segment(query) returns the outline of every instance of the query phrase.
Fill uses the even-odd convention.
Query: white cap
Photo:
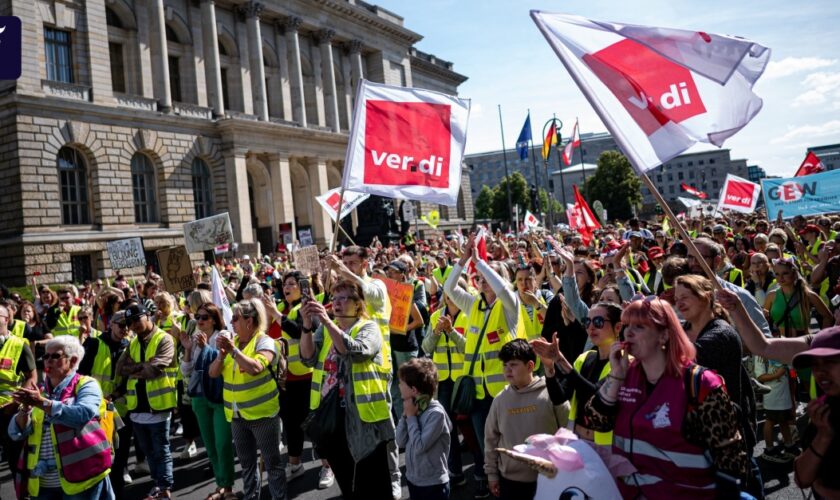
[[[248,256],[247,254],[243,256],[243,260],[250,260],[249,254]]]

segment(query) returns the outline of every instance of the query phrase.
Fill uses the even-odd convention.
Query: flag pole
[[[583,179],[583,183],[584,193],[588,193],[587,184],[587,180],[584,163],[583,146],[582,138],[578,147],[581,164],[581,168]],[[580,139],[581,135],[578,116],[576,119],[576,124],[577,134]],[[574,137],[571,139],[574,140]]]
[[[537,213],[541,215],[541,201],[539,195],[538,171],[536,164],[533,137],[533,127],[531,127],[530,139],[531,143],[531,154],[534,176],[534,184],[536,192],[535,203],[535,209]],[[530,123],[530,109],[528,109],[528,113],[529,125]]]
[[[510,216],[512,213],[512,206],[510,186],[510,179],[507,160],[506,153],[506,149],[504,139],[504,133],[501,108],[499,103],[498,108],[500,125],[503,159],[505,173],[506,183],[506,189],[508,213]],[[510,219],[508,218],[509,227],[508,228],[510,231]]]
[[[345,185],[342,181],[336,218],[333,225],[333,231],[332,240],[330,246],[330,253],[332,254],[335,250],[338,234],[338,230],[339,224],[341,211],[343,207],[343,202],[345,191]]]
[[[563,154],[559,152],[559,147],[557,156],[558,160],[558,169],[560,179],[563,204],[563,211],[566,212],[567,201],[566,197],[564,177],[562,172],[564,167],[562,158]],[[562,141],[558,140],[558,145],[562,145]],[[572,142],[574,133],[570,139]]]

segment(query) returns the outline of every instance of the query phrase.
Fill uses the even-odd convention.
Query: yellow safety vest
[[[8,404],[12,401],[12,393],[22,384],[17,373],[17,365],[23,352],[25,341],[18,337],[9,334],[0,350],[0,406],[4,406]]]
[[[464,354],[458,350],[457,345],[450,337],[453,332],[449,332],[438,337],[432,357],[437,369],[438,375],[438,380],[442,381],[450,379],[454,381],[462,374],[464,362]],[[468,315],[459,310],[452,327],[459,335],[464,335],[468,326]],[[434,328],[445,309],[438,309],[430,316],[430,323]]]
[[[234,414],[234,403],[239,417],[246,420],[253,420],[272,417],[278,414],[280,408],[279,403],[279,394],[277,383],[268,367],[270,362],[261,354],[257,353],[256,348],[257,341],[264,336],[268,337],[262,332],[256,332],[245,347],[241,349],[241,355],[256,359],[263,365],[264,369],[255,375],[250,375],[238,367],[232,355],[225,358],[222,370],[224,410],[227,421],[231,422]],[[233,344],[238,346],[238,337],[234,337]],[[277,351],[275,358],[281,354]]]
[[[103,398],[110,396],[119,385],[123,378],[114,372],[111,357],[111,350],[101,336],[96,339],[99,344],[91,371],[91,377],[97,380],[102,390]],[[124,417],[128,413],[127,408],[126,397],[123,396],[113,401],[115,408],[120,416]]]
[[[743,272],[739,269],[734,267],[728,271],[727,281],[740,287],[744,287]]]
[[[26,323],[21,320],[14,320],[14,324],[10,330],[10,335],[20,338],[24,338]]]
[[[441,269],[438,267],[434,268],[432,272],[434,278],[442,285],[443,285],[450,275],[453,268],[453,266],[447,265],[445,272],[441,272]]]
[[[52,332],[53,336],[66,335],[72,335],[78,338],[80,322],[78,321],[77,316],[80,311],[80,306],[71,306],[69,313],[67,313],[62,310],[60,314],[56,325]]]
[[[477,346],[478,339],[485,324],[485,312],[480,307],[485,301],[478,297],[473,303],[469,315],[467,332],[466,337],[464,375],[469,374],[470,364],[474,362],[472,373],[476,388],[476,399],[485,399],[485,389],[493,397],[499,394],[507,384],[504,375],[504,368],[503,363],[498,356],[503,345],[517,338],[525,338],[524,323],[520,315],[519,321],[514,330],[509,329],[505,320],[502,301],[497,299],[493,305],[487,319],[484,335],[480,346]]]
[[[391,379],[390,356],[386,367],[384,344],[380,354],[382,364],[376,363],[373,357],[365,361],[354,361],[351,365],[351,375],[355,403],[362,422],[373,423],[391,418],[390,411],[388,385]],[[321,386],[324,376],[324,362],[332,346],[332,340],[329,334],[325,333],[323,345],[320,350],[317,363],[313,373],[310,395],[310,409],[314,410],[319,407],[321,399]],[[353,325],[348,333],[350,337],[355,338],[359,332],[370,321],[361,319]]]
[[[601,445],[612,445],[613,432],[596,432],[594,434],[594,443]],[[598,350],[591,350],[581,354],[575,361],[573,366],[575,371],[580,373],[584,362],[588,356],[592,355],[599,356]],[[579,402],[577,398],[577,391],[572,395],[569,417],[570,420],[576,420]],[[598,381],[605,379],[610,374],[610,364],[606,363],[599,375]]]
[[[69,457],[62,457],[58,450],[58,444],[54,429],[51,424],[50,429],[51,443],[53,447],[61,488],[65,495],[77,495],[91,488],[110,474],[110,468],[82,482],[68,482],[61,472],[62,459],[66,461]],[[27,439],[27,445],[24,451],[26,455],[26,468],[31,472],[38,463],[43,436],[44,412],[40,407],[33,407],[31,417],[32,432]],[[27,486],[29,496],[34,497],[39,496],[40,484],[40,479],[30,475]],[[81,376],[76,387],[76,394],[84,384],[94,382],[91,377]],[[105,410],[106,404],[103,396],[100,407],[100,416]],[[83,451],[102,452],[101,448],[89,448]],[[99,444],[102,446],[110,446],[110,442],[106,440]],[[78,452],[71,455],[79,455]],[[78,457],[82,460],[86,457]]]
[[[171,409],[177,406],[177,400],[176,379],[178,370],[176,355],[173,360],[172,366],[164,368],[161,375],[157,378],[145,380],[146,392],[150,408],[155,411],[162,411]],[[145,351],[144,361],[148,362],[156,353],[159,345],[165,336],[170,336],[158,327],[152,334]],[[126,398],[126,409],[130,411],[136,409],[138,404],[136,389],[138,378],[128,378]],[[130,357],[135,363],[140,363],[140,345],[139,337],[135,336],[131,341],[128,348]]]
[[[544,322],[544,315],[539,313],[539,307],[533,307],[530,315],[528,315],[524,304],[520,299],[520,315],[524,321],[526,337],[526,340],[531,341],[541,336]],[[542,305],[546,305],[545,301],[541,295],[537,295],[538,302]]]
[[[300,338],[296,339],[293,338],[283,331],[281,336],[288,341],[288,355],[287,359],[288,367],[288,371],[292,374],[298,376],[306,375],[312,372],[313,368],[305,366],[301,361],[300,350]],[[288,315],[288,319],[294,321],[298,316],[301,305],[300,303],[291,309]]]
[[[384,311],[380,313],[374,310],[368,301],[366,301],[366,310],[370,319],[375,322],[378,326],[383,338],[382,347],[383,362],[387,365],[388,369],[391,370],[390,324],[391,310],[390,300],[386,292],[384,299]],[[364,277],[366,284],[375,280],[372,277]]]

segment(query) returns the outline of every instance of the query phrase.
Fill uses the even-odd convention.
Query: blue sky
[[[502,108],[506,147],[513,147],[529,107],[535,136],[539,135],[545,122],[555,113],[563,122],[562,136],[568,137],[578,116],[582,132],[605,132],[605,128],[565,70],[529,16],[529,9],[576,14],[599,20],[688,29],[741,36],[773,49],[770,65],[754,89],[765,102],[761,113],[744,129],[725,143],[734,158],[745,158],[773,175],[790,176],[804,159],[806,147],[840,143],[840,3],[836,1],[754,1],[722,0],[620,1],[592,0],[581,1],[425,0],[413,1],[377,0],[373,2],[405,18],[405,26],[424,36],[417,48],[454,63],[454,69],[470,78],[459,89],[460,96],[472,99],[472,111],[468,134],[467,153],[501,149],[497,104]]]

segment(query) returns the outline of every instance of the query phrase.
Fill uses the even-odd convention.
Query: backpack
[[[276,354],[275,358],[268,366],[269,371],[277,384],[279,390],[284,392],[288,373],[288,359],[289,345],[287,339],[281,337],[277,339],[271,339],[274,341]]]

